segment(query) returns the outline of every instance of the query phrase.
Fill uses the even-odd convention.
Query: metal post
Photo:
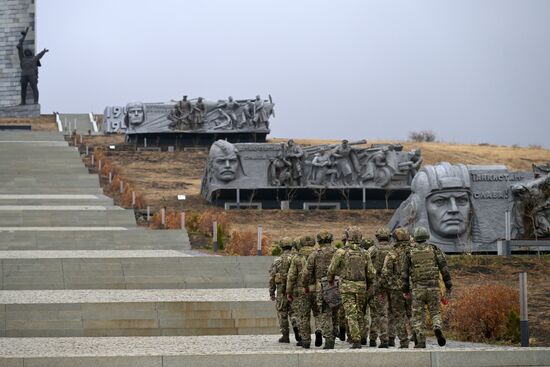
[[[366,189],[364,186],[362,189],[362,201],[363,209],[366,209]]]
[[[262,256],[262,225],[258,225],[257,234],[257,256]]]
[[[102,168],[102,160],[98,160],[98,171],[100,172]]]
[[[91,157],[91,163],[93,167],[95,164],[95,156],[93,153]]]
[[[520,319],[521,341],[521,347],[529,347],[529,336],[528,313],[528,305],[527,282],[527,272],[523,272],[519,274],[520,288]]]
[[[240,209],[240,190],[238,187],[236,190],[236,199],[237,209]]]
[[[147,139],[148,138],[144,137],[144,147],[147,147]]]
[[[181,219],[180,217],[181,225],[181,229],[184,230],[185,230],[185,212],[181,212]]]
[[[161,211],[161,228],[164,229],[165,227],[165,208],[162,208]]]
[[[85,149],[85,153],[87,157],[89,154],[89,149],[88,145],[86,145]]]
[[[214,252],[216,252],[218,251],[217,230],[217,221],[214,221],[213,224],[213,246]]]
[[[506,237],[505,238],[506,242],[506,247],[505,252],[506,256],[511,256],[511,221],[510,212],[508,209],[505,213],[505,233]]]
[[[110,185],[112,182],[112,172],[109,172],[108,178]]]
[[[82,144],[83,143],[83,139],[81,133],[79,136],[80,144]]]
[[[146,217],[148,223],[150,220],[150,206],[147,206]]]
[[[76,148],[77,144],[77,138],[75,134],[74,141],[74,145]]]
[[[136,203],[136,196],[134,191],[132,191],[132,207],[135,207]]]
[[[120,185],[119,189],[120,193],[123,193],[124,189],[124,185],[122,180],[120,181]]]

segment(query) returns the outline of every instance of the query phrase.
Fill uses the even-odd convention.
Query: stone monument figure
[[[269,170],[269,180],[271,185],[276,186],[287,186],[291,185],[291,175],[292,163],[288,160],[287,155],[287,148],[285,143],[280,143],[280,150],[277,154],[275,158],[270,161]]]
[[[190,123],[190,117],[192,110],[192,106],[190,100],[189,102],[185,94],[180,102],[177,103],[174,109],[169,116],[169,118],[172,122],[171,126],[178,130],[184,130]]]
[[[134,125],[134,126],[142,124],[145,120],[145,108],[143,103],[139,102],[134,102],[126,105],[126,126]]]
[[[399,168],[402,170],[408,170],[408,182],[411,183],[413,178],[417,174],[420,167],[423,161],[423,157],[421,155],[421,149],[417,149],[411,150],[408,154],[409,158],[409,162],[404,162],[399,164]]]
[[[413,227],[422,226],[428,228],[431,234],[431,239],[435,244],[465,245],[469,239],[469,230],[474,214],[471,198],[471,186],[470,177],[467,167],[461,164],[453,165],[443,162],[432,166],[425,166],[417,173],[412,182],[411,187],[412,192],[408,199],[402,203],[390,221],[390,228],[394,229],[400,226]]]
[[[266,128],[270,128],[267,125],[269,117],[269,116],[265,108],[263,100],[261,99],[259,95],[257,95],[253,106],[252,121],[255,128],[259,128],[262,124],[266,124]]]
[[[324,149],[319,152],[315,154],[311,164],[312,165],[309,179],[310,183],[317,185],[335,185],[335,180],[337,172],[333,165],[335,165],[330,149]]]
[[[359,173],[360,169],[359,163],[356,155],[352,148],[349,144],[348,140],[344,139],[339,146],[335,147],[331,154],[336,158],[337,176],[342,181],[344,185],[351,185],[353,181],[353,176],[354,172]]]
[[[198,97],[198,99],[196,103],[192,106],[191,117],[193,128],[196,128],[202,125],[205,116],[207,111],[202,97]]]
[[[246,176],[242,164],[239,152],[234,145],[224,140],[218,140],[210,147],[208,166],[213,175],[213,178],[224,183],[226,183],[234,180],[241,174]]]
[[[232,96],[229,96],[226,102],[221,103],[217,106],[220,110],[221,114],[227,119],[227,125],[231,126],[232,129],[239,129],[239,122],[237,116],[237,112],[240,108],[240,104],[234,100]]]
[[[29,49],[23,49],[23,43],[27,35],[29,28],[27,27],[25,31],[21,32],[22,37],[19,40],[17,47],[21,70],[21,77],[20,81],[21,87],[21,105],[26,105],[26,99],[27,85],[30,85],[32,89],[34,104],[37,104],[39,100],[39,93],[37,85],[38,83],[38,69],[41,65],[39,60],[50,50],[44,49],[36,55]]]
[[[550,174],[542,175],[538,174],[538,178],[520,184],[516,184],[511,187],[512,196],[514,203],[512,213],[513,217],[512,236],[515,237],[533,236],[536,238],[543,237],[550,237]]]
[[[287,143],[287,158],[291,164],[291,175],[292,185],[300,186],[304,183],[302,182],[303,176],[303,165],[304,153],[302,149],[299,145],[294,143],[293,139],[289,139]]]

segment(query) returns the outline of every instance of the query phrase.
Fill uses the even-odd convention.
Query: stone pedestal
[[[20,105],[0,107],[0,118],[23,118],[40,117],[40,104],[28,104],[26,105]]]

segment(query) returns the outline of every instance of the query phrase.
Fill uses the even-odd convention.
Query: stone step
[[[19,227],[5,228],[0,227],[0,250],[79,250],[154,250],[173,249],[177,250],[190,248],[187,232],[180,230],[148,230],[135,227],[131,228],[115,227],[49,227],[29,228]]]
[[[276,337],[269,335],[233,335],[229,336],[175,336],[153,337],[23,338],[0,338],[0,354],[6,367],[67,367],[71,366],[86,367],[179,367],[184,366],[203,367],[259,367],[264,366],[293,367],[374,366],[397,367],[498,367],[541,367],[550,365],[550,348],[518,348],[448,341],[447,347],[441,348],[429,340],[426,350],[413,349],[401,350],[393,348],[383,350],[376,348],[365,348],[358,350],[351,350],[346,342],[337,341],[334,350],[324,351],[314,347],[308,351],[290,344],[277,343]]]
[[[114,205],[112,198],[104,195],[42,195],[38,194],[30,195],[20,195],[0,194],[0,205],[64,205],[68,204],[73,205]]]
[[[0,141],[54,141],[65,142],[64,138],[62,134],[58,132],[38,131],[30,131],[32,132],[24,131],[0,131]]]
[[[75,226],[84,227],[89,226],[93,227],[102,226],[111,226],[136,227],[135,217],[133,210],[122,210],[105,210],[101,211],[91,210],[42,210],[38,211],[34,210],[18,210],[0,211],[0,225],[3,227],[46,227],[50,226],[54,227],[58,226],[67,227]]]
[[[221,257],[204,256],[200,253],[182,248],[181,250],[83,251],[0,251],[0,290],[77,289],[204,289],[227,288],[264,288],[268,286],[268,270],[273,261],[271,257]]]
[[[269,300],[268,289],[203,289],[153,290],[141,289],[139,290],[94,290],[0,291],[0,336],[11,337],[115,336],[209,335],[275,334],[279,332],[277,316],[273,302]]]

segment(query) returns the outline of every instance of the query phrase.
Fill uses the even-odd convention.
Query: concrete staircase
[[[90,121],[89,114],[71,114],[63,113],[59,115],[63,129],[64,133],[75,131],[80,134],[87,134],[89,130],[94,134],[94,129],[92,124]]]

